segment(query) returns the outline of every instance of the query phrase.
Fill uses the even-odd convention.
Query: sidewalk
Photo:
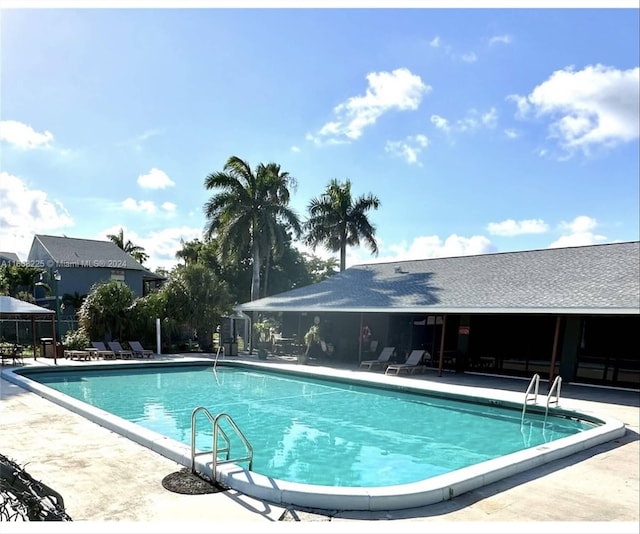
[[[426,526],[423,522],[452,523],[466,531],[465,522],[479,523],[480,528],[498,532],[504,521],[512,532],[514,522],[521,523],[517,530],[524,532],[529,522],[563,522],[562,532],[571,532],[571,522],[614,522],[596,530],[611,532],[638,532],[640,503],[639,484],[640,451],[639,447],[640,393],[567,385],[562,388],[563,406],[583,411],[607,414],[624,422],[627,427],[627,434],[616,442],[607,443],[457,497],[452,500],[417,509],[383,512],[341,512],[331,517],[299,511],[291,511],[229,491],[202,495],[183,495],[167,491],[162,485],[163,477],[180,470],[181,466],[123,437],[86,420],[82,417],[2,379],[0,383],[0,450],[32,475],[63,495],[67,512],[75,522],[154,522],[154,531],[191,532],[200,525],[226,524],[226,533],[237,527],[242,531],[282,531],[286,525],[315,527],[323,531],[340,531],[364,528],[369,532],[394,528],[383,520],[400,520],[402,532],[412,528],[433,531],[439,526]],[[427,374],[423,379],[474,387],[525,390],[526,383],[509,379],[450,373],[442,377]],[[549,524],[538,527],[551,532]]]

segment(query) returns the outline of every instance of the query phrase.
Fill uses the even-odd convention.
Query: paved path
[[[65,498],[66,510],[75,522],[90,522],[102,525],[107,531],[132,532],[110,522],[122,522],[153,526],[153,532],[240,532],[251,531],[262,532],[301,531],[316,526],[313,531],[358,532],[420,531],[439,532],[465,531],[482,532],[639,532],[640,393],[567,385],[562,387],[562,407],[607,414],[627,424],[627,433],[622,439],[602,445],[470,492],[452,500],[417,509],[386,512],[345,512],[332,517],[291,510],[243,496],[233,491],[202,495],[181,495],[165,490],[161,482],[166,475],[180,470],[182,466],[3,379],[0,383],[0,452],[24,467],[35,478],[51,486]],[[512,379],[450,374],[439,378],[431,374],[420,378],[475,387],[509,389],[523,392],[527,383]],[[548,524],[529,529],[536,522],[562,522],[561,526]],[[402,523],[394,528],[385,519]],[[67,524],[66,533],[78,525]],[[424,522],[439,523],[427,527]],[[606,527],[595,522],[608,522]]]

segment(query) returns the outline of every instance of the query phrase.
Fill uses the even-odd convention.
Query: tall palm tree
[[[380,205],[380,200],[371,194],[352,199],[350,179],[340,184],[336,179],[332,179],[324,192],[318,197],[312,198],[308,205],[309,218],[305,223],[305,243],[315,249],[319,244],[331,251],[340,253],[340,271],[344,271],[346,264],[346,246],[358,246],[363,239],[373,254],[378,254],[378,249],[375,234],[375,228],[370,222],[366,213],[371,209],[377,209]]]
[[[286,172],[282,172],[279,165],[272,163],[265,165],[261,163],[253,171],[248,163],[236,156],[232,156],[227,161],[222,171],[209,174],[205,179],[205,189],[218,191],[205,204],[204,209],[207,220],[205,228],[205,237],[209,239],[215,236],[220,244],[222,253],[231,257],[240,258],[247,250],[251,251],[252,267],[251,300],[259,299],[260,291],[261,262],[266,256],[266,252],[282,233],[278,229],[279,225],[286,225],[294,231],[296,235],[300,235],[301,227],[298,215],[288,207],[290,196],[289,188],[296,188],[296,180]]]
[[[134,244],[129,240],[125,241],[122,227],[117,234],[110,234],[106,236],[110,240],[125,252],[130,254],[133,258],[141,264],[150,257],[145,252],[143,247]]]

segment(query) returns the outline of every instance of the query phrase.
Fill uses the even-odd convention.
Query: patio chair
[[[424,356],[426,355],[430,358],[429,353],[422,349],[417,350],[413,350],[407,359],[404,364],[392,364],[387,367],[384,374],[392,374],[399,375],[405,372],[408,374],[412,374],[425,371],[426,367],[422,362]]]
[[[155,353],[151,350],[144,348],[139,341],[128,341],[128,344],[134,355],[134,356],[139,357],[146,358],[144,357],[153,358]]]
[[[391,346],[388,346],[383,348],[379,355],[377,359],[369,360],[365,360],[360,362],[360,370],[376,370],[382,368],[386,370],[387,366],[391,363],[389,361],[391,357],[395,352],[395,347]]]
[[[104,342],[92,341],[91,344],[93,348],[97,350],[97,356],[106,359],[116,359],[116,355],[114,351],[108,349],[104,344]]]
[[[130,350],[126,350],[121,346],[119,342],[115,341],[111,341],[107,343],[109,347],[119,358],[128,359],[133,359],[133,352]]]

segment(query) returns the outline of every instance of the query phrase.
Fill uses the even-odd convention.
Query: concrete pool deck
[[[40,480],[63,495],[67,512],[77,522],[96,522],[108,527],[113,522],[150,523],[154,532],[167,531],[192,532],[200,525],[225,524],[227,533],[235,525],[244,526],[237,531],[281,531],[287,525],[297,528],[315,526],[315,531],[373,530],[388,531],[389,525],[385,520],[400,521],[402,531],[415,529],[437,531],[438,526],[474,524],[474,531],[489,529],[495,532],[500,524],[521,523],[518,531],[531,522],[563,522],[559,530],[570,532],[570,523],[583,522],[591,523],[608,522],[604,530],[611,532],[638,532],[640,512],[639,463],[640,392],[569,385],[562,385],[561,407],[607,415],[625,423],[627,431],[623,437],[461,495],[452,500],[413,509],[382,512],[343,512],[330,516],[287,509],[230,491],[203,495],[181,495],[165,490],[161,482],[165,476],[180,470],[183,466],[3,379],[0,383],[0,452],[26,469],[35,479]],[[526,380],[448,373],[441,377],[428,373],[414,376],[410,380],[428,380],[440,385],[463,386],[524,393]],[[25,364],[53,365],[53,361],[39,359],[36,363],[26,359]],[[87,363],[62,360],[64,364],[83,365]],[[268,362],[281,363],[271,357]],[[238,359],[255,357],[240,355]],[[440,525],[424,525],[426,521]]]

